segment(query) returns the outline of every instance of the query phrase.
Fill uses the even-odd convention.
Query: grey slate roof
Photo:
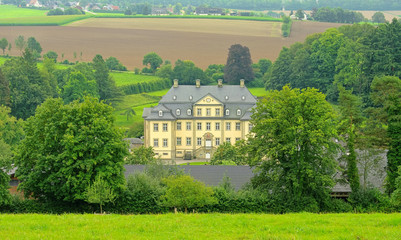
[[[220,87],[216,85],[212,86],[202,86],[198,87],[191,85],[180,85],[177,87],[171,87],[169,91],[162,98],[159,103],[159,105],[151,109],[144,109],[142,117],[148,120],[157,120],[192,119],[194,118],[193,105],[205,96],[209,95],[221,102],[224,106],[224,111],[219,119],[234,119],[249,120],[251,115],[249,111],[256,103],[256,97],[252,95],[246,87],[242,87],[238,85],[224,85]],[[158,116],[159,111],[163,111],[163,117]],[[187,114],[187,109],[191,109],[191,115]],[[225,110],[229,109],[229,115],[225,115]],[[237,116],[237,110],[241,110],[241,114]],[[180,115],[177,114],[177,109],[179,109]]]

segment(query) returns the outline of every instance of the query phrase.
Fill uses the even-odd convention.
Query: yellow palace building
[[[252,127],[250,122],[251,110],[256,104],[256,97],[252,95],[241,80],[240,85],[223,85],[220,79],[218,85],[210,86],[201,86],[199,80],[196,80],[196,85],[178,85],[178,80],[174,80],[174,84],[168,92],[162,97],[157,106],[150,108],[145,108],[143,112],[144,124],[144,143],[146,147],[152,146],[156,155],[163,159],[170,159],[183,158],[187,159],[196,158],[210,159],[218,146],[224,142],[229,142],[234,145],[237,140],[246,139]]]

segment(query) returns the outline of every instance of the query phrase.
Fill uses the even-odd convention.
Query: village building
[[[196,80],[196,85],[178,85],[178,80],[174,80],[174,85],[160,101],[158,105],[152,108],[145,108],[143,112],[144,124],[144,143],[146,147],[152,147],[156,155],[163,159],[190,159],[194,158],[209,159],[211,158],[219,145],[225,142],[233,144],[242,139],[246,139],[252,127],[250,122],[251,116],[251,110],[256,104],[257,99],[249,92],[242,79],[240,85],[223,85],[220,79],[218,85],[208,86],[200,86],[200,80]]]

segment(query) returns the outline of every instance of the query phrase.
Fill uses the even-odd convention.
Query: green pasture
[[[165,90],[162,90],[146,93],[151,96],[156,96],[161,97],[165,95],[170,89],[163,89]]]
[[[0,26],[58,26],[67,24],[76,21],[84,19],[91,17],[87,15],[63,15],[61,16],[41,16],[31,17],[9,18],[0,18]]]
[[[399,240],[401,235],[401,214],[317,214],[305,213],[278,215],[264,214],[174,214],[147,215],[103,215],[81,214],[48,215],[34,214],[0,214],[0,239],[61,239],[65,240],[72,239],[278,239],[282,240],[289,239],[318,239],[322,240],[331,239],[374,239]]]
[[[143,122],[142,114],[143,112],[143,108],[148,107],[156,106],[161,98],[157,96],[152,96],[145,93],[129,95],[123,97],[122,101],[116,104],[114,114],[116,121],[116,126],[126,128],[131,126],[135,122]],[[136,115],[134,115],[128,119],[126,114],[124,114],[130,107],[135,111]]]
[[[155,16],[151,15],[125,15],[122,13],[97,13],[93,16],[96,18],[169,18],[178,19],[176,18],[183,19],[216,19],[237,20],[259,21],[271,21],[282,22],[281,18],[266,17],[244,16],[225,16],[203,15],[162,15],[164,16],[159,15]]]
[[[0,5],[0,19],[15,18],[35,17],[40,16],[46,16],[47,10],[31,9],[18,7],[14,5]]]
[[[110,72],[110,76],[112,76],[116,83],[116,86],[130,85],[131,84],[142,82],[148,82],[153,81],[160,80],[160,78],[156,76],[147,75],[143,75],[135,74],[134,72],[130,72],[126,71],[128,72]]]
[[[248,88],[248,89],[251,93],[253,95],[257,97],[259,97],[266,96],[267,92],[265,89],[266,88]]]

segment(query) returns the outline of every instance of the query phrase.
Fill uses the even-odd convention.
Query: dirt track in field
[[[64,58],[73,61],[90,61],[96,54],[100,54],[105,58],[112,56],[117,57],[130,70],[143,67],[142,62],[143,56],[152,51],[156,52],[165,60],[169,60],[174,63],[177,59],[193,61],[198,67],[205,68],[211,64],[225,64],[229,46],[238,43],[249,47],[253,61],[255,62],[262,58],[267,58],[273,61],[277,58],[282,48],[298,41],[304,41],[307,35],[317,32],[322,32],[331,27],[337,27],[342,24],[305,22],[294,22],[290,38],[283,38],[279,36],[281,26],[277,23],[267,22],[218,20],[158,19],[117,19],[121,22],[113,22],[114,19],[88,19],[90,20],[75,23],[71,26],[49,27],[0,27],[0,38],[5,37],[11,42],[20,34],[27,38],[33,36],[40,42],[43,48],[43,53],[52,50],[59,54],[59,62],[64,52]],[[11,55],[18,55],[21,53],[13,45]],[[108,20],[104,22],[96,22],[96,20]],[[135,23],[129,22],[133,20],[140,20]],[[121,20],[128,20],[125,24]]]

